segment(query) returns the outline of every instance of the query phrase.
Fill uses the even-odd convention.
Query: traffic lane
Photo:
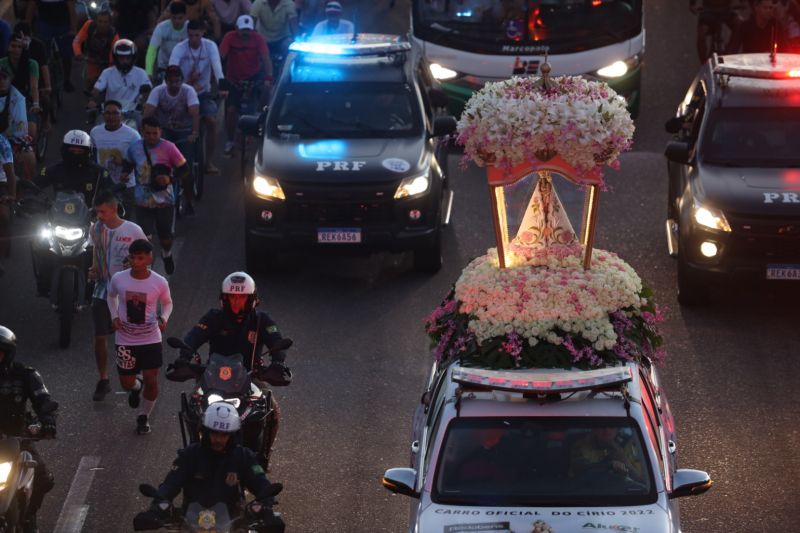
[[[798,339],[796,306],[797,284],[718,286],[706,306],[694,309],[682,308],[676,301],[676,264],[667,254],[664,227],[666,192],[666,172],[664,158],[658,154],[632,153],[622,157],[622,173],[606,173],[613,193],[601,196],[599,240],[602,247],[613,250],[636,268],[645,283],[654,287],[658,303],[666,308],[663,328],[669,357],[660,372],[676,418],[679,466],[707,470],[716,484],[706,495],[682,500],[684,531],[710,532],[735,531],[750,521],[766,530],[783,530],[798,519],[795,494],[800,487],[796,451],[800,438],[794,429],[795,407],[800,399],[795,358]]]

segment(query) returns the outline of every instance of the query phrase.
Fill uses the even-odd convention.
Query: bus
[[[468,99],[487,82],[507,79],[513,76],[536,76],[546,56],[552,68],[551,75],[581,75],[589,79],[605,81],[627,100],[629,109],[635,118],[639,111],[642,64],[645,42],[643,0],[412,0],[411,27],[411,42],[427,60],[433,77],[439,81],[448,98],[448,107],[451,114],[459,116]]]

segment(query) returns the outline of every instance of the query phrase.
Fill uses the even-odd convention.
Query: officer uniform
[[[264,363],[260,355],[265,346],[269,348],[275,345],[282,337],[276,324],[266,312],[251,311],[239,324],[231,314],[222,309],[216,308],[208,311],[192,329],[185,336],[184,341],[192,350],[182,350],[181,356],[188,359],[199,347],[208,341],[211,353],[218,353],[224,355],[242,354],[247,370],[252,370],[251,363],[255,341],[256,367],[263,367]],[[286,357],[285,351],[278,351],[270,354],[272,362],[283,363]]]
[[[3,415],[0,419],[0,433],[12,436],[23,436],[30,417],[26,407],[29,400],[44,430],[54,431],[56,419],[54,404],[40,374],[34,369],[13,360],[10,365],[0,363],[0,411]],[[28,520],[32,519],[41,505],[45,494],[54,487],[53,476],[31,441],[22,441],[21,449],[29,451],[36,462],[33,491],[29,505]]]
[[[113,185],[108,173],[104,168],[91,161],[84,164],[72,164],[65,162],[60,162],[48,167],[43,167],[39,175],[34,179],[34,183],[41,188],[52,186],[55,192],[69,190],[83,193],[87,207],[91,208],[94,197],[98,190],[110,189]]]
[[[204,507],[208,508],[219,502],[225,502],[232,517],[241,513],[242,487],[248,490],[266,509],[272,509],[273,499],[270,495],[270,483],[267,479],[264,471],[252,451],[238,444],[233,444],[230,450],[223,453],[213,452],[206,443],[195,443],[180,451],[164,481],[158,488],[159,496],[165,500],[171,501],[183,491],[183,506],[184,512],[189,503],[197,502]]]

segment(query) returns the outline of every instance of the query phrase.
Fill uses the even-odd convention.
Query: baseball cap
[[[237,18],[236,25],[237,29],[247,29],[254,30],[254,23],[253,18],[249,15],[242,15]]]
[[[342,5],[337,1],[328,1],[325,6],[325,13],[327,14],[331,13],[332,14],[340,14],[342,11]]]

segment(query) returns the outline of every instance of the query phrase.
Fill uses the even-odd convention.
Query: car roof
[[[520,369],[510,373],[483,369],[477,370],[463,367],[458,363],[453,363],[446,370],[446,401],[452,404],[450,417],[569,416],[626,417],[631,408],[641,403],[640,373],[636,363],[587,371],[556,369]],[[473,386],[457,380],[465,371],[469,373],[481,372],[484,376],[509,377],[519,382],[529,379],[541,385],[549,380],[566,384],[563,392],[537,393],[503,390],[503,385]],[[627,375],[627,381],[609,385],[598,383],[593,387],[590,382],[595,376],[606,374]],[[584,386],[583,390],[572,390],[568,381],[575,382],[575,389]],[[556,401],[554,394],[559,394]]]
[[[344,83],[348,82],[403,83],[411,79],[408,57],[411,49],[410,44],[399,36],[386,34],[359,34],[354,38],[348,35],[334,35],[299,43],[293,43],[290,47],[291,59],[290,79],[291,83],[308,83],[321,82]]]
[[[766,53],[751,54],[736,54],[712,57],[705,65],[705,77],[709,85],[710,100],[714,105],[724,107],[763,107],[767,108],[800,107],[800,54],[779,53],[774,56]]]

